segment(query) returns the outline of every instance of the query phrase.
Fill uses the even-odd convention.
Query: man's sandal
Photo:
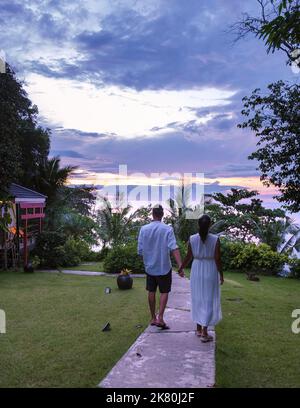
[[[165,323],[161,324],[163,323],[157,323],[156,326],[160,328],[162,329],[160,330],[168,330],[171,328]]]
[[[201,342],[205,343],[213,341],[213,336],[207,335],[202,335],[201,338]]]

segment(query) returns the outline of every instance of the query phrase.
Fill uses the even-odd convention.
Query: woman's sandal
[[[209,335],[202,335],[201,338],[201,342],[205,343],[213,341],[213,336]]]
[[[161,324],[163,323],[157,323],[156,326],[160,328],[162,329],[160,330],[168,330],[171,328],[165,323]]]
[[[154,321],[154,319],[151,320],[150,325],[151,326],[157,326],[157,322],[158,324],[157,319],[156,317]]]

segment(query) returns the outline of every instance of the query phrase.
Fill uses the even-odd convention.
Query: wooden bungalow
[[[2,254],[2,258],[8,258],[10,264],[14,264],[19,263],[22,256],[24,265],[28,265],[28,258],[30,249],[34,247],[36,235],[42,231],[42,225],[45,215],[44,211],[46,202],[46,196],[28,188],[12,183],[9,189],[9,195],[11,202],[11,204],[8,209],[12,220],[9,226],[9,231],[2,234],[0,242],[0,253]],[[7,259],[4,260],[7,264]]]

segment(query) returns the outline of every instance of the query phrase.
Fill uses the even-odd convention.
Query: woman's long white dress
[[[195,234],[190,237],[190,243],[194,259],[192,264],[190,281],[191,287],[192,309],[192,320],[196,323],[202,326],[215,326],[222,318],[220,298],[220,277],[215,260],[215,249],[218,238],[218,236],[209,233],[204,244],[202,241],[199,234]]]

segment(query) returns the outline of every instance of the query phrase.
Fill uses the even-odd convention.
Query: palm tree
[[[170,214],[169,220],[173,227],[176,235],[181,241],[187,242],[190,236],[198,231],[198,219],[202,214],[202,208],[209,196],[203,196],[204,203],[200,203],[194,207],[190,204],[191,189],[191,185],[186,185],[184,179],[182,179],[181,184],[177,191],[175,199],[170,198],[168,201],[169,208],[168,210]],[[216,233],[220,234],[222,232],[223,220],[219,220],[219,221],[212,224],[210,230],[212,233]],[[189,213],[193,212],[193,218],[189,218]]]
[[[112,204],[107,197],[101,197],[102,204],[101,208],[97,212],[96,218],[97,230],[100,239],[104,247],[109,246],[116,246],[128,242],[132,236],[133,231],[136,227],[133,222],[138,219],[140,215],[143,215],[144,208],[142,208],[132,211],[132,206],[128,205],[124,206],[122,204],[122,198],[119,198],[115,207],[113,208]]]
[[[257,234],[261,241],[267,244],[275,251],[282,253],[292,254],[293,251],[300,251],[300,226],[290,217],[286,216],[286,217],[267,223],[262,222],[256,224],[257,228]]]
[[[54,158],[48,159],[39,165],[37,174],[36,179],[35,188],[40,192],[47,195],[47,199],[48,205],[52,203],[55,199],[57,195],[58,190],[65,184],[69,177],[77,168],[77,166],[70,166],[60,167],[60,157],[56,156]]]

